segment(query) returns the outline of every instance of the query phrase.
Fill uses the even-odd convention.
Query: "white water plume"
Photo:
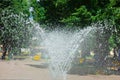
[[[53,77],[53,80],[66,80],[66,75],[70,68],[71,68],[71,64],[76,54],[76,52],[80,46],[83,41],[88,37],[90,37],[93,32],[94,32],[95,28],[91,27],[87,27],[87,28],[77,31],[73,32],[73,33],[69,31],[65,31],[55,30],[44,34],[46,35],[43,41],[43,45],[47,51],[48,53],[49,59],[50,57],[49,64],[49,68],[51,73]]]

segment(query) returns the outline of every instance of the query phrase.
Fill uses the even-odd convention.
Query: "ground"
[[[51,77],[49,71],[46,67],[46,65],[42,66],[44,65],[41,65],[45,63],[42,61],[36,61],[30,60],[26,59],[28,60],[16,60],[4,61],[0,60],[0,80],[51,80]],[[120,80],[120,76],[118,75],[108,75],[110,76],[106,75],[82,75],[72,74],[68,74],[67,76],[67,80]]]

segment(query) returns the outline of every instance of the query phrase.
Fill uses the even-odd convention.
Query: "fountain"
[[[74,32],[66,30],[62,29],[64,30],[58,30],[60,29],[51,31],[48,30],[48,31],[43,30],[40,26],[40,25],[34,22],[32,14],[33,9],[34,8],[30,6],[30,2],[28,2],[30,9],[29,7],[30,16],[29,18],[32,24],[33,24],[34,30],[35,34],[34,32],[34,37],[36,37],[37,38],[39,42],[36,42],[41,44],[41,46],[44,46],[47,53],[46,53],[49,58],[49,61],[48,61],[50,73],[52,77],[52,80],[67,80],[67,73],[70,69],[72,65],[72,61],[74,60],[76,53],[77,50],[79,49],[82,42],[89,37],[94,33],[96,28],[94,27],[87,27],[87,28],[75,31]],[[38,1],[40,0],[36,0]]]
[[[66,75],[69,70],[71,67],[72,61],[74,60],[76,53],[76,51],[80,48],[80,44],[86,39],[91,36],[91,34],[95,32],[94,30],[96,29],[92,27],[89,27],[85,28],[85,29],[73,32],[62,30],[63,31],[57,30],[55,30],[47,33],[43,33],[47,35],[44,39],[42,43],[43,45],[41,46],[45,46],[46,49],[48,53],[49,59],[50,57],[49,62],[49,69],[51,74],[53,78],[53,80],[66,80]]]
[[[46,53],[49,58],[48,62],[49,66],[49,70],[52,78],[52,80],[67,80],[67,73],[70,69],[72,66],[72,62],[73,62],[76,55],[77,55],[77,51],[84,45],[81,44],[89,38],[93,38],[94,40],[94,34],[98,28],[97,29],[96,25],[89,26],[86,28],[78,30],[70,31],[63,29],[62,30],[60,29],[53,30],[51,31],[42,29],[38,23],[34,22],[31,11],[33,10],[34,9],[30,10],[31,15],[30,16],[30,22],[28,19],[25,24],[26,24],[30,23],[32,27],[31,26],[29,30],[32,30],[33,37],[34,39],[36,38],[38,39],[37,43],[40,43],[40,46],[44,46],[47,53]],[[18,16],[20,15],[16,16],[14,14],[11,16],[20,17]],[[18,18],[19,21],[22,18]],[[23,26],[25,25],[21,23],[23,22],[19,23],[22,24]],[[18,24],[17,22],[16,26]],[[4,19],[3,21],[5,21]]]
[[[72,61],[73,62],[76,55],[76,51],[77,52],[79,48],[80,50],[81,43],[83,43],[87,38],[94,37],[92,36],[95,32],[96,30],[96,27],[91,27],[91,26],[84,29],[79,30],[75,31],[71,32],[73,31],[63,30],[65,29],[61,30],[57,29],[58,30],[53,30],[51,31],[42,29],[39,24],[38,24],[33,21],[30,22],[33,24],[34,32],[33,30],[34,34],[34,37],[36,37],[38,41],[37,40],[37,44],[40,44],[40,46],[44,46],[47,53],[45,53],[49,58],[48,62],[49,66],[49,70],[52,77],[52,80],[67,80],[67,73],[70,69],[72,65]]]
[[[72,65],[72,61],[73,62],[76,55],[76,53],[80,48],[82,43],[87,39],[93,37],[94,32],[95,34],[96,28],[97,27],[87,27],[87,28],[75,31],[71,32],[73,31],[69,31],[62,29],[64,30],[58,30],[60,29],[51,31],[46,30],[48,31],[42,29],[37,23],[32,22],[32,24],[34,24],[34,26],[33,26],[35,31],[34,30],[35,34],[34,32],[34,37],[36,37],[38,41],[37,40],[37,44],[40,44],[40,46],[44,46],[45,48],[45,52],[48,52],[44,55],[48,54],[47,55],[49,59],[48,62],[49,66],[49,70],[52,77],[52,80],[67,80],[67,73],[70,69]]]
[[[32,26],[34,37],[38,39],[38,42],[36,43],[40,43],[41,46],[44,46],[47,53],[46,54],[48,55],[49,59],[48,63],[49,65],[49,70],[52,77],[52,80],[67,80],[67,73],[70,69],[72,66],[72,62],[73,62],[78,50],[79,49],[81,48],[81,44],[87,39],[93,37],[94,33],[95,33],[97,28],[93,26],[89,26],[86,28],[78,30],[71,32],[73,31],[63,30],[65,29],[61,30],[53,30],[51,31],[47,30],[47,31],[41,28],[39,24],[34,22],[32,14],[33,9],[34,8],[30,6],[29,10],[30,14],[30,18],[29,16],[30,22],[28,22],[32,24]],[[40,0],[36,0],[38,1]]]
[[[50,30],[44,30],[44,29],[40,27],[40,25],[33,20],[32,13],[30,16],[29,20],[23,20],[25,19],[19,16],[21,15],[15,15],[11,13],[11,15],[7,17],[2,17],[2,21],[6,21],[5,26],[8,26],[7,18],[13,19],[12,18],[12,17],[16,19],[18,21],[15,23],[10,23],[11,25],[9,26],[22,26],[22,28],[20,27],[16,27],[19,29],[17,29],[18,31],[14,34],[18,34],[19,30],[24,31],[23,27],[29,24],[29,28],[28,29],[33,31],[28,31],[31,32],[33,34],[33,38],[31,39],[38,39],[37,44],[38,42],[40,46],[44,46],[47,53],[46,53],[49,59],[48,61],[50,74],[51,74],[52,80],[67,80],[67,73],[70,69],[72,67],[72,63],[77,54],[77,51],[83,47],[82,43],[84,43],[88,38],[92,38],[93,41],[94,37],[94,34],[96,31],[98,29],[96,24],[83,29],[71,31],[63,29],[59,29],[48,31]],[[31,12],[33,9],[29,11]],[[100,27],[101,28],[103,25],[100,26]],[[20,46],[20,43],[16,43],[19,44]],[[24,36],[25,38],[27,37],[25,36]],[[21,41],[23,39],[22,37]],[[21,19],[21,23],[20,21]],[[31,27],[30,25],[31,23]]]

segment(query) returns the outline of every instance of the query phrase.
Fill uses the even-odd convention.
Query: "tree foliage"
[[[15,14],[17,14],[17,15],[22,12],[23,14],[27,14],[28,16],[25,18],[29,18],[30,14],[29,9],[31,7],[33,7],[33,11],[32,14],[33,18],[36,22],[45,24],[52,23],[58,23],[62,24],[67,25],[67,29],[69,25],[70,27],[69,28],[74,28],[74,26],[77,26],[79,28],[83,28],[92,23],[103,21],[103,23],[106,19],[112,26],[106,26],[111,30],[106,30],[105,28],[105,33],[110,33],[108,37],[107,36],[107,40],[106,44],[108,44],[108,47],[112,47],[110,48],[116,47],[120,48],[120,26],[120,0],[38,0],[40,1],[34,0],[0,0],[0,13],[6,9],[7,8],[13,10],[14,10]],[[17,40],[20,45],[21,43],[19,42],[20,36],[21,34],[26,33],[22,32],[27,27],[23,27],[22,23],[23,25],[24,19],[23,22],[16,21],[16,20],[20,20],[19,19],[12,17],[4,21],[1,17],[2,21],[0,19],[0,35],[1,35],[4,37],[0,37],[0,42],[3,42],[1,41],[6,39],[2,38],[7,36],[9,39],[10,42],[13,41],[12,39],[14,39],[16,42]],[[9,24],[10,23],[14,23],[14,25],[7,25],[6,22]],[[8,37],[12,35],[15,34],[17,35],[11,36],[15,38],[11,38]],[[20,29],[19,33],[15,31],[18,29]],[[11,15],[6,15],[5,14],[4,19],[5,19],[5,16],[7,17]],[[104,37],[100,40],[104,41]],[[5,32],[1,32],[4,30],[6,30]],[[47,28],[50,26],[46,26]],[[20,27],[21,25],[22,27]],[[16,45],[15,43],[14,45]],[[3,35],[4,33],[4,36]]]
[[[6,9],[6,10],[3,11],[1,15],[1,20],[4,27],[0,30],[1,32],[1,36],[0,34],[1,38],[1,41],[0,39],[2,46],[3,44],[3,47],[4,51],[8,51],[10,53],[15,54],[19,53],[19,52],[21,48],[25,48],[25,47],[29,46],[30,42],[29,42],[32,36],[31,29],[31,24],[28,19],[26,14],[25,16],[23,13],[17,13],[19,14],[14,13],[14,11]],[[4,59],[4,56],[3,57]]]

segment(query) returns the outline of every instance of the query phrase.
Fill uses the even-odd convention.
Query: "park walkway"
[[[18,60],[4,61],[0,60],[0,80],[51,80],[50,73],[49,75],[49,70],[45,67],[44,66],[40,66],[42,64],[43,64],[43,62],[28,60]],[[120,80],[120,76],[112,75],[108,76],[102,75],[83,75],[85,76],[79,75],[68,75],[67,78],[69,80]],[[36,65],[40,65],[38,66]]]

